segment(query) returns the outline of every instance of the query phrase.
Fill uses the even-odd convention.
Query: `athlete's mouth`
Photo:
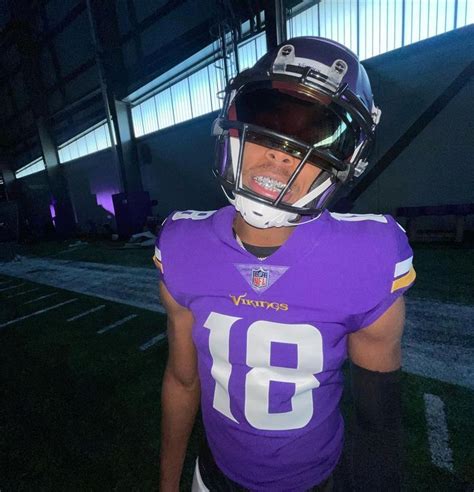
[[[251,176],[248,186],[251,190],[257,193],[273,200],[277,198],[281,192],[286,186],[286,182],[281,181],[276,177],[265,175],[257,175]],[[290,187],[284,196],[284,200],[288,201],[293,193],[292,187],[291,189]]]

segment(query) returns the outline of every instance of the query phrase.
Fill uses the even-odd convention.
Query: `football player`
[[[345,215],[328,212],[328,204],[340,186],[364,172],[381,111],[375,107],[367,74],[352,51],[333,41],[310,36],[291,39],[270,52],[228,84],[223,108],[213,128],[217,138],[215,173],[231,205],[215,212],[177,211],[166,220],[157,243],[154,260],[161,273],[161,299],[168,313],[169,356],[162,388],[161,491],[177,491],[188,440],[200,404],[206,435],[196,464],[193,491],[333,491],[333,472],[342,454],[344,429],[339,403],[343,389],[342,365],[348,356],[352,362],[352,384],[355,409],[352,454],[353,489],[368,491],[397,491],[400,486],[400,344],[404,321],[403,294],[414,281],[412,253],[403,230],[390,215]]]

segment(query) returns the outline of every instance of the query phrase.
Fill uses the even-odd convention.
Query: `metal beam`
[[[174,67],[178,63],[184,60],[201,49],[209,45],[209,25],[207,21],[186,32],[177,39],[173,40],[147,55],[134,66],[129,69],[133,74],[140,70],[140,66],[146,67],[146,72],[140,80],[131,80],[127,92],[123,94],[118,94],[119,98],[131,93]]]
[[[132,27],[133,39],[135,52],[135,56],[137,60],[142,60],[144,56],[143,48],[142,45],[141,40],[139,23],[137,19],[135,4],[133,0],[127,0],[127,9],[130,21]]]
[[[138,28],[138,32],[142,32],[154,24],[163,17],[167,15],[182,4],[186,3],[186,0],[169,0],[167,3],[160,7],[154,12],[139,23],[137,27]],[[121,37],[120,40],[123,44],[133,38],[136,34],[134,29]]]
[[[105,63],[103,59],[103,52],[101,35],[102,33],[101,29],[102,25],[97,23],[97,18],[101,19],[102,12],[97,4],[92,5],[91,0],[87,0],[87,6],[90,29],[91,36],[94,48],[95,56],[95,61],[99,77],[99,81],[104,107],[111,146],[112,151],[119,175],[122,189],[126,189],[126,180],[122,161],[117,151],[114,135],[114,130],[110,107],[109,103]]]
[[[42,37],[38,38],[38,45],[42,46],[67,28],[86,8],[84,0],[73,7],[68,13],[52,30],[45,33]],[[21,9],[21,7],[10,0],[9,5],[9,9],[14,19],[9,22],[2,31],[2,37],[0,41],[0,48],[4,51],[16,43],[15,39],[17,35],[16,31],[20,27],[16,21],[17,14]],[[28,15],[31,21],[35,21],[38,14],[38,10],[45,6],[47,2],[42,2],[37,5],[31,1],[27,8]]]
[[[44,34],[39,40],[40,44],[43,45],[50,42],[56,36],[61,33],[74,22],[75,19],[79,17],[82,13],[86,11],[86,2],[83,0],[73,7],[59,23],[55,27]]]
[[[112,142],[115,134],[116,142],[113,148],[121,178],[123,191],[127,193],[143,190],[140,171],[138,163],[138,153],[133,135],[131,115],[127,104],[117,99],[116,94],[125,92],[129,84],[121,47],[118,21],[115,2],[101,4],[97,3],[92,5],[91,1],[87,0],[92,33],[97,57],[97,62],[102,90]]]
[[[133,134],[133,128],[130,108],[129,104],[114,98],[113,100],[109,100],[117,142],[117,153],[121,162],[123,163],[124,183],[125,183],[124,190],[128,193],[139,191],[143,191],[143,185],[140,172],[137,146]]]
[[[6,202],[15,197],[16,193],[15,192],[15,174],[11,169],[7,168],[0,168],[0,174],[3,179],[3,185]]]
[[[74,212],[68,184],[64,168],[60,163],[56,144],[45,119],[39,118],[37,121],[38,132],[44,161],[46,166],[47,176],[52,195],[52,204],[55,209],[55,220],[56,232],[63,237],[67,237],[74,233],[76,225]]]
[[[64,173],[63,167],[59,165],[59,159],[55,142],[47,122],[48,110],[47,102],[44,96],[45,90],[41,76],[39,50],[39,45],[36,33],[30,22],[34,20],[31,15],[29,2],[25,0],[15,0],[17,8],[15,14],[15,19],[23,28],[16,33],[16,44],[21,57],[23,75],[33,110],[42,152],[46,168],[49,185],[56,211],[56,232],[61,236],[69,236],[75,229],[75,218],[67,182]]]
[[[65,106],[54,113],[50,115],[50,119],[55,119],[59,117],[65,113],[70,112],[74,110],[78,110],[79,111],[86,108],[90,103],[90,101],[100,97],[101,91],[99,86],[98,88],[93,90],[87,94],[71,102],[66,104]]]
[[[54,69],[56,81],[59,85],[59,90],[61,94],[62,102],[62,106],[65,106],[67,97],[66,94],[65,85],[62,78],[60,62],[55,47],[53,43],[47,43],[47,48],[49,51]],[[49,32],[49,22],[44,5],[40,10],[40,15],[42,19],[45,30]],[[70,121],[71,125],[73,123]]]
[[[265,16],[267,47],[270,50],[287,40],[286,19],[286,10],[284,4],[284,0],[265,0]]]

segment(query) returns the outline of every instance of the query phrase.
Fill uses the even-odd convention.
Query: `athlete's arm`
[[[194,320],[191,311],[178,304],[169,293],[162,281],[160,287],[161,300],[168,314],[168,334],[169,354],[164,376],[162,388],[162,411],[161,434],[160,467],[160,492],[178,492],[180,478],[188,441],[199,405],[200,393],[200,386],[198,376],[196,351],[192,340],[191,333]]]
[[[401,472],[401,396],[400,385],[401,345],[405,316],[405,306],[403,297],[399,297],[394,303],[382,316],[369,326],[349,335],[348,346],[349,354],[352,361],[352,391],[355,409],[352,455],[352,473],[355,490],[369,492],[383,490],[387,492],[400,490]]]
[[[405,305],[403,297],[399,297],[383,315],[369,326],[353,333],[349,335],[348,345],[349,355],[353,363],[370,371],[387,372],[393,371],[399,369],[401,365],[401,340],[403,332],[405,317]]]

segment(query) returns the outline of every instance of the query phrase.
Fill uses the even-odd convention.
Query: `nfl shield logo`
[[[261,267],[258,269],[253,269],[252,272],[252,286],[253,286],[259,289],[267,287],[269,276],[269,271],[265,270]]]

